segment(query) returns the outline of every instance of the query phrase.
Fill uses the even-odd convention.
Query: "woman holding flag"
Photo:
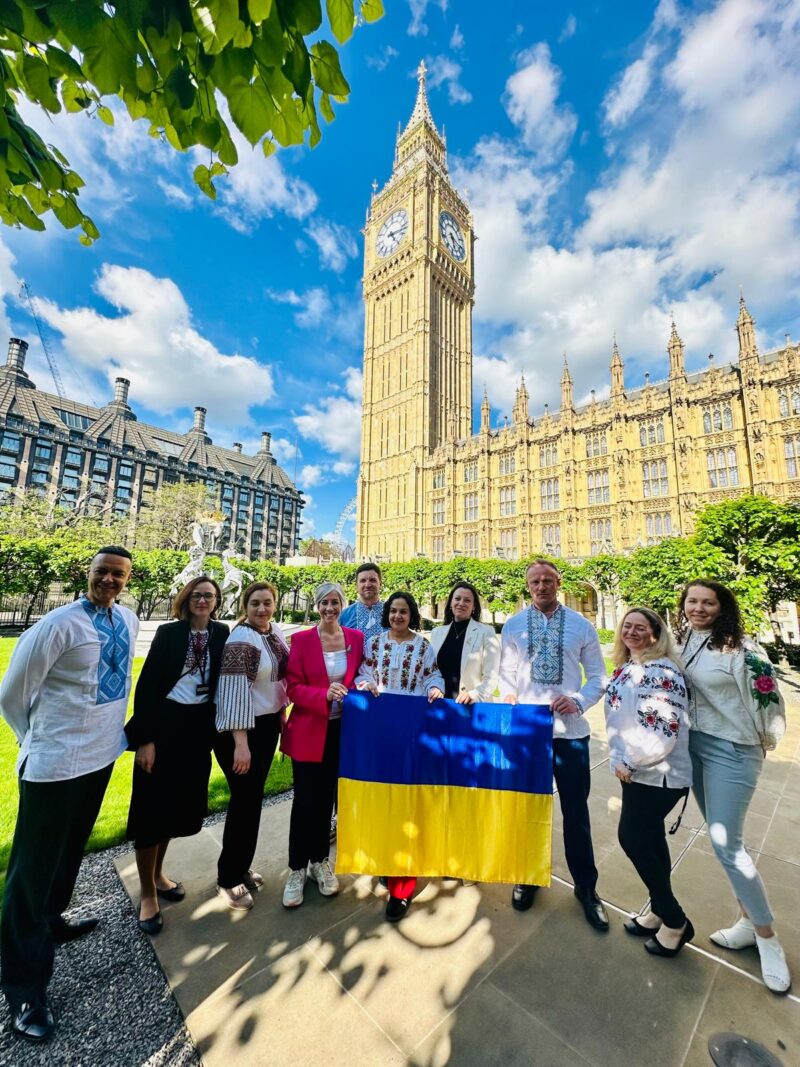
[[[445,684],[437,664],[435,653],[429,642],[416,631],[420,626],[419,608],[413,596],[409,592],[399,591],[388,597],[384,605],[381,623],[383,631],[368,641],[364,651],[364,660],[356,678],[356,688],[370,691],[375,697],[385,693],[427,696],[430,702],[443,697]],[[408,911],[416,885],[416,877],[393,877],[388,879],[389,899],[386,908],[386,918],[392,922],[399,922]]]

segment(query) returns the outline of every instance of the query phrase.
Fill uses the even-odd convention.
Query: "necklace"
[[[452,625],[452,631],[455,642],[462,640],[469,626],[469,619],[463,625],[461,630],[458,629],[458,624],[454,621]]]

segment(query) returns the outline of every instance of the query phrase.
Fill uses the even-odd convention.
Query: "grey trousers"
[[[764,762],[760,746],[739,744],[697,731],[691,730],[689,745],[693,769],[693,792],[708,827],[708,833],[715,853],[722,865],[737,898],[755,925],[770,925],[773,919],[763,882],[752,859],[743,842],[744,821]]]

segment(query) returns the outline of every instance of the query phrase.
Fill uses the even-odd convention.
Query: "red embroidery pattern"
[[[221,676],[228,675],[243,675],[247,677],[248,682],[252,685],[257,675],[260,661],[260,651],[254,646],[245,642],[227,642],[224,649],[221,668]]]

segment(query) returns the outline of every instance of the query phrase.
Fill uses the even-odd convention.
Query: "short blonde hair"
[[[630,659],[630,654],[622,639],[622,630],[625,622],[629,615],[635,613],[640,614],[646,618],[651,628],[655,638],[654,643],[640,654],[640,661],[645,662],[665,658],[669,659],[680,666],[680,661],[675,641],[669,629],[663,619],[655,612],[648,608],[637,606],[628,609],[618,624],[615,635],[611,658],[615,667],[620,667]]]
[[[337,594],[340,600],[342,611],[346,607],[347,603],[342,587],[337,583],[328,581],[323,583],[315,590],[314,599],[314,607],[317,609],[321,601],[331,593]]]

